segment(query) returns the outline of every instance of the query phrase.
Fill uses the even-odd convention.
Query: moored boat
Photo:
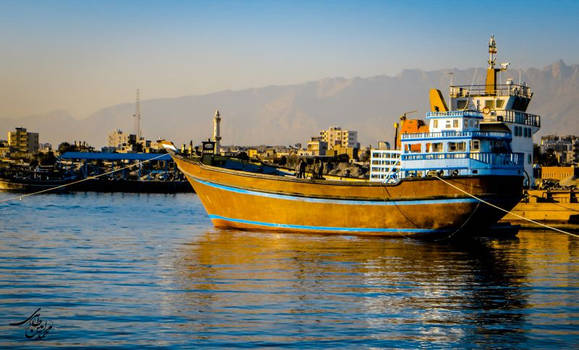
[[[525,160],[524,154],[512,152],[513,134],[506,122],[487,119],[487,111],[480,111],[466,104],[462,109],[448,110],[439,92],[431,93],[432,112],[426,114],[426,120],[409,123],[405,116],[401,120],[401,130],[397,133],[396,150],[376,150],[372,152],[370,178],[354,180],[307,179],[277,168],[255,168],[244,162],[212,155],[198,158],[180,155],[171,143],[163,142],[179,168],[187,177],[216,227],[256,230],[392,236],[449,236],[461,233],[480,233],[500,220],[506,214],[493,205],[510,211],[522,198]],[[486,83],[491,84],[484,94],[489,98],[499,96],[495,80]],[[402,123],[421,126],[413,130],[402,127]],[[488,74],[496,75],[496,69],[489,69]],[[220,138],[213,137],[218,144]]]
[[[28,192],[42,191],[67,184],[65,180],[36,180],[26,179],[8,178],[4,178],[0,177],[0,191]]]
[[[301,179],[281,173],[275,174],[263,174],[225,168],[207,164],[175,154],[174,159],[187,177],[201,200],[211,220],[216,227],[259,230],[376,235],[420,235],[453,234],[460,230],[469,230],[486,227],[497,222],[504,214],[497,210],[481,204],[475,199],[433,177],[403,179],[395,183]],[[512,208],[521,198],[522,176],[486,176],[452,177],[447,180],[460,188],[501,207]]]

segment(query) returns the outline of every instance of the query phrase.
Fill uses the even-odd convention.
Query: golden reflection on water
[[[288,331],[268,335],[272,339],[282,341],[305,335],[314,327],[328,330],[328,334],[319,334],[316,339],[349,339],[353,337],[404,341],[411,338],[425,344],[436,342],[474,341],[480,337],[507,336],[512,344],[523,343],[525,333],[520,331],[530,320],[526,318],[524,310],[530,308],[577,307],[577,301],[540,293],[529,294],[529,285],[546,283],[548,287],[577,287],[577,280],[569,277],[577,274],[577,241],[566,236],[549,233],[521,231],[516,239],[471,241],[463,243],[446,243],[426,242],[409,239],[387,239],[356,237],[258,233],[220,230],[206,232],[183,247],[173,265],[172,284],[178,285],[184,292],[166,300],[166,308],[183,308],[200,332],[220,327],[224,329],[243,329],[260,327],[266,332],[277,327]],[[361,330],[355,335],[338,331],[347,328]],[[562,322],[570,315],[561,315]]]
[[[333,236],[278,234],[207,230],[210,224],[199,201],[191,208],[190,196],[177,196],[168,208],[165,196],[108,195],[67,195],[47,196],[6,206],[1,220],[0,263],[0,348],[22,347],[27,342],[20,329],[9,325],[41,307],[43,317],[54,321],[55,328],[40,346],[61,348],[68,346],[102,347],[103,340],[112,346],[131,348],[147,346],[232,348],[247,347],[342,348],[346,347],[401,348],[435,347],[448,348],[575,348],[579,334],[579,279],[578,240],[561,234],[523,230],[516,239],[485,239],[463,243],[425,242],[409,239],[391,239]]]

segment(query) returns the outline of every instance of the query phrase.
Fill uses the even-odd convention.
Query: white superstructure
[[[483,117],[482,113],[475,111],[448,111],[444,112],[427,112],[426,119],[429,125],[429,132],[413,133],[402,133],[400,138],[401,150],[373,150],[371,154],[370,181],[390,182],[405,178],[426,177],[435,175],[447,177],[460,176],[487,176],[491,175],[510,176],[523,176],[523,153],[512,152],[510,145],[513,137],[508,128],[502,124],[492,125],[482,123]]]
[[[495,39],[492,35],[489,44],[489,58],[485,85],[474,85],[450,86],[450,104],[449,109],[453,111],[460,110],[476,110],[483,114],[483,123],[504,123],[511,131],[513,137],[511,143],[512,151],[516,153],[523,153],[525,174],[529,186],[533,185],[534,181],[532,163],[533,165],[533,141],[532,137],[540,128],[540,116],[525,112],[533,96],[531,89],[524,83],[516,84],[510,79],[504,84],[497,84],[497,74],[508,69],[509,63],[502,63],[499,69],[495,67],[497,49]]]
[[[533,93],[525,83],[518,85],[509,80],[504,84],[497,84],[497,73],[507,70],[509,63],[502,63],[499,68],[495,68],[497,47],[493,36],[489,43],[489,56],[486,80],[484,85],[450,86],[450,106],[447,107],[441,92],[433,89],[430,93],[431,111],[426,116],[426,122],[422,121],[412,123],[403,115],[400,122],[400,135],[396,124],[396,140],[397,150],[373,150],[371,154],[370,181],[383,181],[388,182],[410,177],[441,176],[481,176],[491,175],[524,177],[526,185],[530,186],[534,185],[533,170],[533,145],[532,136],[540,129],[540,117],[526,112]]]

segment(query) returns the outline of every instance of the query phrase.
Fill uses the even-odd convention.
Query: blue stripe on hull
[[[391,201],[386,200],[382,201],[370,200],[350,200],[330,199],[314,198],[277,194],[254,191],[237,188],[213,183],[198,179],[188,176],[195,181],[208,186],[232,192],[269,198],[315,203],[346,205],[366,205],[379,206],[422,205],[458,204],[463,203],[475,203],[478,201],[473,198],[456,198],[444,199],[422,200],[413,200]]]
[[[447,233],[451,230],[437,229],[401,228],[367,228],[345,227],[331,227],[321,226],[299,225],[283,224],[271,223],[249,220],[229,218],[217,215],[210,214],[209,217],[213,220],[215,219],[238,223],[248,224],[265,227],[290,229],[299,230],[321,231],[334,232],[368,233],[370,232],[385,233],[394,233],[398,232],[405,233]]]

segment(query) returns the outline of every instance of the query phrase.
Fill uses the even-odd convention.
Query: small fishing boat
[[[366,235],[434,237],[468,233],[481,233],[499,220],[521,200],[525,175],[525,153],[512,151],[513,132],[510,123],[487,111],[490,103],[483,104],[486,109],[478,110],[479,103],[468,100],[479,98],[490,101],[500,99],[504,102],[492,106],[513,106],[512,100],[521,99],[521,91],[510,86],[507,90],[499,90],[495,80],[494,55],[496,47],[492,37],[489,45],[492,61],[487,74],[487,88],[478,95],[463,91],[456,97],[463,101],[458,109],[448,110],[439,90],[431,91],[431,112],[427,113],[426,120],[408,120],[404,114],[397,127],[396,150],[373,150],[371,154],[369,179],[336,179],[306,178],[279,168],[256,166],[240,160],[222,158],[216,154],[193,157],[179,154],[173,144],[166,141],[161,142],[195,190],[215,227],[236,229]],[[214,127],[214,142],[219,143],[219,128],[219,122]],[[518,111],[517,118],[509,122],[535,122],[521,119]]]

